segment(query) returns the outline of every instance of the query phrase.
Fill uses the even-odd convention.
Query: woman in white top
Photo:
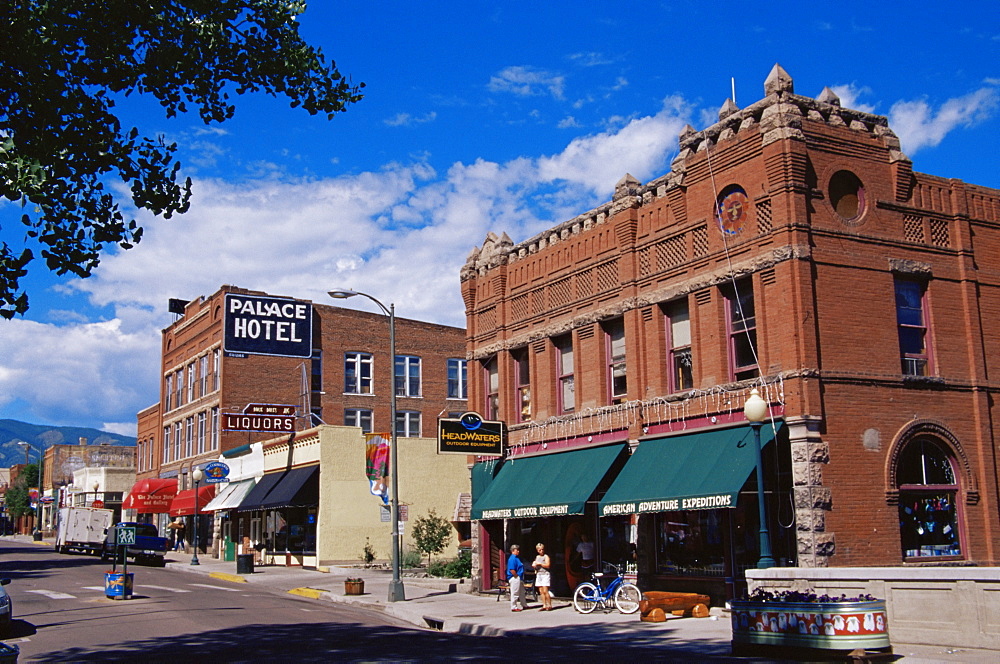
[[[551,564],[550,557],[545,553],[543,544],[539,542],[536,546],[537,555],[532,565],[536,573],[535,582],[535,586],[539,591],[543,604],[540,610],[549,612],[552,608],[551,596],[549,590],[551,583],[551,579],[550,568]]]

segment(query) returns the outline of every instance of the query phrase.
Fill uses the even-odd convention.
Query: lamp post
[[[764,569],[776,566],[776,562],[772,555],[770,537],[767,522],[765,502],[762,453],[760,441],[760,429],[768,414],[768,404],[760,396],[757,389],[753,387],[744,407],[744,413],[754,433],[755,445],[757,485],[759,519],[760,523],[759,536],[760,557],[756,568]]]
[[[192,475],[195,487],[194,502],[193,528],[194,532],[193,543],[193,555],[190,565],[200,565],[198,558],[198,548],[199,544],[198,539],[198,517],[199,507],[198,503],[199,493],[199,484],[204,477],[204,473],[200,468],[196,467]]]
[[[38,497],[34,512],[34,518],[33,541],[42,541],[42,533],[40,527],[40,523],[42,516],[42,504],[41,499],[44,494],[44,480],[43,469],[44,459],[43,452],[39,450],[29,443],[24,441],[19,441],[16,443],[25,449],[26,467],[29,462],[29,450],[33,449],[37,452],[39,457],[38,474]]]
[[[396,424],[397,417],[395,375],[396,350],[395,341],[395,323],[394,304],[390,303],[388,308],[377,299],[368,294],[348,289],[335,289],[328,292],[331,297],[337,299],[345,299],[359,295],[367,298],[379,306],[388,317],[390,338],[390,371],[391,379],[389,384],[390,392],[390,502],[392,533],[392,554],[391,558],[393,575],[388,592],[388,602],[405,601],[405,590],[400,575],[400,554],[397,439]]]
[[[98,498],[99,481],[94,481],[94,482],[92,486],[94,494],[94,498],[93,499],[92,504],[97,502]]]

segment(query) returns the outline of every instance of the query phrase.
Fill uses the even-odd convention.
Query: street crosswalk
[[[171,586],[172,587],[146,584],[136,585],[135,592],[158,591],[178,594],[193,592],[191,588]],[[53,600],[60,600],[79,599],[78,595],[65,592],[47,589],[30,589],[23,592],[40,595]],[[242,589],[206,584],[192,583],[185,585],[227,592],[241,592]],[[99,592],[103,594],[105,586],[82,586],[77,590]]]

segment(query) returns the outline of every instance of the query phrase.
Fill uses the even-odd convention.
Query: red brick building
[[[612,200],[519,244],[491,233],[461,271],[470,363],[469,408],[509,422],[511,447],[505,460],[477,463],[472,482],[480,583],[491,584],[505,541],[544,542],[555,557],[556,590],[580,579],[580,533],[593,536],[604,561],[636,563],[642,588],[706,590],[718,598],[738,591],[743,568],[757,564],[759,532],[752,435],[742,411],[750,389],[756,386],[770,407],[762,432],[768,529],[778,564],[808,566],[959,564],[996,565],[1000,560],[996,408],[1000,355],[991,351],[1000,340],[1000,190],[914,172],[886,118],[844,108],[828,88],[816,100],[794,94],[792,79],[777,65],[764,83],[765,98],[741,110],[727,99],[716,124],[699,131],[686,127],[669,173],[644,184],[627,175],[617,185]]]
[[[212,295],[177,305],[178,320],[162,331],[161,400],[138,414],[137,478],[179,477],[181,491],[192,485],[188,475],[195,466],[217,460],[220,453],[252,443],[273,439],[282,432],[223,431],[222,421],[226,413],[243,413],[249,404],[278,404],[291,406],[296,432],[320,423],[359,426],[366,432],[390,430],[389,372],[395,370],[397,398],[397,432],[400,437],[436,436],[437,416],[464,412],[466,404],[464,330],[402,318],[396,318],[396,361],[391,369],[388,316],[225,286]],[[259,354],[259,347],[247,352],[233,352],[226,344],[227,301],[233,303],[230,317],[243,315],[234,325],[251,337],[300,341],[299,348],[305,347],[305,357]],[[299,318],[299,328],[290,331],[266,320],[265,307],[278,308]]]

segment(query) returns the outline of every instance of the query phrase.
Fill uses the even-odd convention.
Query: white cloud
[[[411,126],[433,122],[436,118],[436,112],[432,111],[420,116],[413,116],[408,113],[399,113],[394,116],[383,121],[387,126]]]
[[[492,76],[488,85],[489,90],[495,92],[508,92],[520,96],[532,96],[548,94],[557,99],[563,99],[565,80],[563,76],[556,75],[546,71],[523,66],[510,66]]]
[[[16,400],[29,404],[36,422],[56,424],[75,424],[81,419],[127,419],[133,413],[133,423],[130,435],[134,435],[134,413],[157,400],[159,337],[158,330],[152,326],[125,332],[119,320],[64,326],[48,325],[21,319],[3,322],[3,333],[0,337],[0,357],[4,358],[0,373],[0,408]]]
[[[830,86],[831,90],[841,99],[841,107],[869,113],[874,113],[876,109],[872,105],[860,103],[859,98],[864,95],[870,95],[873,91],[869,88],[864,86],[860,87],[853,83]]]
[[[910,156],[925,147],[937,146],[949,132],[958,127],[970,127],[991,117],[1000,106],[1000,96],[997,89],[992,87],[985,87],[962,97],[950,99],[944,103],[935,111],[926,100],[906,101],[896,102],[891,108],[889,114],[890,125],[899,138],[904,152]]]
[[[461,326],[465,321],[458,274],[469,253],[491,231],[506,232],[518,242],[608,199],[615,182],[627,171],[642,179],[658,175],[667,163],[690,108],[679,98],[668,98],[657,115],[627,120],[621,127],[573,140],[559,154],[518,158],[502,163],[479,159],[471,163],[454,163],[441,174],[424,162],[387,164],[382,170],[326,179],[290,179],[276,174],[240,184],[204,179],[195,181],[191,211],[170,220],[141,218],[146,230],[142,241],[131,251],[107,254],[91,279],[67,281],[68,288],[100,306],[113,307],[113,321],[80,323],[67,314],[62,326],[19,320],[5,322],[0,340],[0,395],[16,395],[33,404],[39,421],[51,421],[50,412],[95,418],[110,430],[131,430],[136,412],[157,400],[160,332],[173,318],[167,311],[168,298],[194,299],[229,284],[333,304],[326,293],[334,286],[364,290],[386,303],[394,302],[399,316]],[[375,305],[351,302],[337,304],[370,309]],[[0,396],[0,407],[14,398]]]

